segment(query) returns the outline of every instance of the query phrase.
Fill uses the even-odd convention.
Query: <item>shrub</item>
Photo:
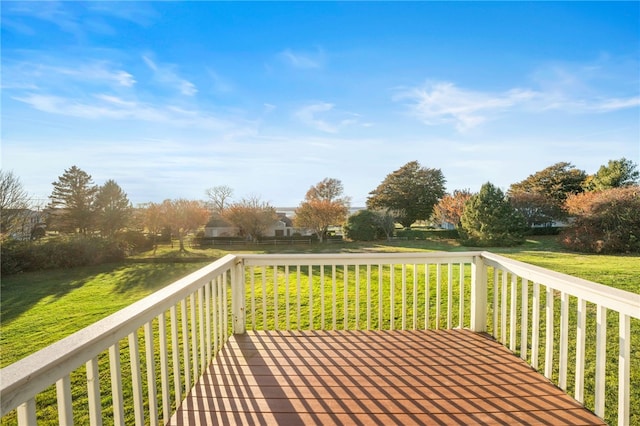
[[[382,238],[385,236],[384,232],[378,224],[378,213],[372,210],[364,209],[356,212],[349,217],[344,228],[345,236],[350,239],[356,241],[371,241]]]
[[[124,246],[129,254],[139,253],[153,249],[153,243],[152,239],[146,236],[143,232],[137,231],[129,231],[131,230],[120,233],[117,237],[117,240],[124,244]]]
[[[573,218],[572,224],[562,234],[562,242],[566,247],[579,251],[601,253],[619,253],[640,252],[640,185],[623,188],[617,188],[580,194],[568,198],[565,204],[567,211]]]
[[[1,260],[1,273],[6,275],[21,272],[60,268],[68,268],[112,262],[123,260],[126,256],[126,245],[116,240],[98,238],[72,237],[51,239],[45,242],[7,241],[2,244],[0,256]]]
[[[524,232],[526,228],[526,222],[523,216],[514,209],[506,198],[501,190],[490,183],[486,183],[481,188],[480,192],[469,199],[466,204],[461,220],[462,225],[461,236],[466,245],[487,246],[510,246],[521,244],[524,240]]]

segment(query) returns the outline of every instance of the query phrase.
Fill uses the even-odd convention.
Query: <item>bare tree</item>
[[[6,171],[0,170],[0,234],[2,240],[13,233],[20,224],[25,215],[29,205],[28,200],[28,196],[22,185],[20,179],[10,171]]]
[[[267,229],[275,223],[277,219],[277,215],[274,207],[267,202],[262,202],[258,196],[251,196],[248,198],[244,198],[240,201],[232,204],[225,208],[222,214],[222,218],[239,228],[241,235],[246,235],[250,240],[255,240],[264,235]]]
[[[216,213],[221,214],[227,205],[233,194],[233,190],[231,187],[224,185],[219,185],[207,189],[205,192],[210,201],[212,207],[212,211]]]

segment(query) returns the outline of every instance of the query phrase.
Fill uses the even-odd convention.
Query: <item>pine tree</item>
[[[482,246],[509,246],[522,243],[524,239],[523,234],[526,227],[526,222],[523,216],[512,207],[501,190],[488,182],[483,185],[479,193],[472,196],[466,204],[461,220],[462,228],[462,236],[467,244]]]
[[[94,204],[98,188],[94,183],[91,176],[76,166],[72,167],[65,171],[63,175],[58,177],[58,181],[52,183],[54,188],[50,196],[49,213],[50,224],[51,228],[66,232],[86,234],[94,228],[96,221]]]
[[[112,236],[127,225],[131,212],[131,204],[122,188],[113,180],[108,180],[104,185],[99,188],[96,196],[95,205],[97,213],[98,227],[104,236]]]

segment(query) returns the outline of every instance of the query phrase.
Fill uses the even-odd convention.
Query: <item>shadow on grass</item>
[[[91,282],[94,286],[104,286],[108,288],[105,292],[122,295],[132,293],[138,293],[140,298],[206,265],[210,261],[202,259],[196,263],[176,263],[164,261],[166,263],[120,263],[68,269],[32,272],[3,277],[1,286],[2,294],[0,309],[0,321],[6,323],[20,316],[45,299],[57,300],[82,287]],[[138,298],[133,295],[129,295],[132,299]],[[103,294],[95,297],[104,297],[104,292]]]
[[[197,260],[192,259],[175,262],[168,262],[166,259],[162,261],[158,260],[154,261],[152,266],[144,263],[130,263],[118,273],[117,279],[113,286],[115,292],[122,294],[137,291],[151,292],[157,290],[198,269],[211,262],[205,258],[201,258]]]
[[[107,264],[95,266],[22,273],[2,278],[1,290],[2,296],[0,306],[0,321],[5,323],[19,316],[25,312],[45,298],[61,298],[72,291],[83,286],[97,275],[110,273],[122,266],[118,264]]]

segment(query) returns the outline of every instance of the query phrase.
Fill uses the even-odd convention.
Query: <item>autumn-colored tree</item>
[[[368,210],[386,210],[397,214],[396,220],[408,229],[416,220],[428,220],[433,212],[433,208],[445,194],[445,179],[440,169],[433,169],[421,167],[417,161],[411,161],[387,176],[384,180],[375,190],[371,191],[366,203]]]
[[[97,215],[98,226],[104,236],[112,236],[118,231],[126,227],[131,216],[132,210],[131,204],[122,188],[113,180],[108,180],[104,185],[100,187],[96,195],[95,204],[95,208]]]
[[[266,230],[277,221],[277,215],[274,207],[267,202],[262,202],[258,196],[252,196],[243,199],[230,205],[223,210],[221,217],[225,220],[238,228],[240,233],[253,241],[258,239],[265,234]]]
[[[165,214],[163,209],[164,205],[156,203],[149,203],[140,210],[139,219],[143,227],[147,232],[151,238],[153,246],[153,255],[155,256],[157,249],[157,237],[165,226]]]
[[[566,201],[565,205],[569,214],[573,219],[571,225],[562,232],[562,241],[569,248],[580,251],[604,253],[615,253],[640,252],[640,186],[628,186],[578,194],[570,197]]]
[[[165,224],[171,228],[171,232],[178,237],[180,246],[180,252],[186,252],[184,244],[184,239],[187,234],[196,230],[207,222],[210,214],[208,210],[204,207],[203,202],[183,199],[178,199],[174,200],[165,200],[162,204],[161,209],[165,220]]]
[[[471,198],[472,194],[468,188],[463,190],[454,190],[453,194],[445,194],[434,207],[433,217],[440,223],[446,222],[451,224],[458,228],[460,227],[460,222],[464,209],[465,203]]]
[[[318,237],[320,242],[324,241],[325,236],[330,225],[342,225],[346,219],[350,203],[350,199],[343,196],[343,187],[340,180],[331,178],[325,178],[325,179],[309,189],[305,195],[305,199],[295,211],[295,223],[297,227],[307,228],[313,230]]]

